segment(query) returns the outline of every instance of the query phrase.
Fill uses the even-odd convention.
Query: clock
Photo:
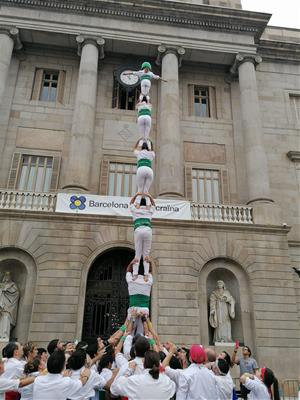
[[[138,86],[140,81],[138,76],[131,74],[130,73],[130,72],[135,71],[137,71],[136,67],[132,66],[128,66],[124,67],[124,66],[115,71],[115,76],[118,81],[124,88],[128,89],[132,89]]]

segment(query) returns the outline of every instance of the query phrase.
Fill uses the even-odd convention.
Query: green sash
[[[147,159],[141,159],[139,160],[138,160],[137,164],[137,168],[144,166],[146,166],[150,168],[152,168],[152,164],[151,160]]]
[[[151,80],[151,75],[147,74],[144,74],[141,78],[141,80],[146,80],[144,79]]]
[[[150,297],[145,295],[139,294],[135,294],[137,295],[130,295],[129,298],[129,307],[142,307],[149,308],[150,302]]]
[[[138,111],[138,117],[142,116],[147,115],[151,116],[151,112],[150,109],[144,108]]]
[[[134,222],[134,229],[135,231],[138,227],[143,226],[147,226],[151,228],[152,230],[152,227],[150,219],[146,218],[137,218]]]

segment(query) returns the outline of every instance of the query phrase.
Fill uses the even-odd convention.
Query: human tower
[[[137,312],[135,333],[143,333],[143,317],[149,315],[150,294],[153,281],[151,270],[151,265],[150,256],[152,240],[152,227],[151,222],[153,214],[155,210],[155,203],[149,192],[153,179],[152,163],[155,157],[155,153],[153,149],[153,144],[150,138],[150,134],[152,122],[151,114],[152,110],[152,105],[150,99],[151,79],[161,79],[161,77],[153,73],[150,62],[144,62],[139,71],[130,71],[126,73],[136,75],[140,78],[141,88],[141,93],[136,107],[137,111],[137,123],[140,137],[135,146],[134,153],[137,159],[137,170],[136,174],[137,192],[130,202],[130,209],[133,217],[134,231],[135,257],[127,268],[126,279],[128,284],[129,300],[128,318],[131,318],[131,314],[134,308]],[[139,267],[141,259],[143,259],[144,275],[139,275]]]

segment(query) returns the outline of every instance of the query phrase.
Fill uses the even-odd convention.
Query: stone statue
[[[10,272],[4,272],[3,278],[0,284],[0,340],[9,340],[11,330],[16,324],[17,313],[19,297],[19,291],[17,285],[12,281]]]
[[[230,293],[226,288],[224,282],[220,279],[217,283],[217,288],[211,293],[210,298],[210,310],[209,321],[210,325],[214,328],[214,342],[232,342],[231,331],[231,323],[230,318],[235,319],[235,300]]]

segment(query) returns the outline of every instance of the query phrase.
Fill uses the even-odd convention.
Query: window
[[[216,112],[215,91],[215,87],[209,87],[198,85],[188,85],[189,101],[189,115],[194,116],[208,118],[216,118]]]
[[[193,97],[194,97],[193,102],[194,106],[193,110],[193,114],[196,116],[206,117],[210,117],[209,96],[209,92],[208,88],[206,88],[198,86],[194,86],[194,90]]]
[[[294,122],[300,123],[300,95],[294,94],[289,94],[289,97],[292,110]]]
[[[138,98],[139,96],[138,90],[139,89],[135,88],[131,90],[128,90],[122,87],[119,83],[115,77],[114,78],[113,93],[112,108],[122,109],[127,110],[135,110],[135,106]]]
[[[13,156],[8,180],[7,189],[42,193],[46,192],[55,191],[57,188],[60,164],[60,156],[53,156],[29,154],[23,154],[16,152]]]
[[[36,100],[50,102],[63,102],[64,89],[65,77],[65,71],[52,70],[42,69],[36,69],[32,95],[31,99]]]
[[[217,170],[212,170],[192,169],[192,201],[199,203],[212,203],[219,204],[221,196],[220,195],[220,172]]]
[[[108,186],[108,195],[115,196],[123,196],[128,197],[133,196],[136,192],[136,164],[119,163],[111,162],[109,163]]]
[[[38,192],[48,192],[50,189],[51,177],[52,175],[53,157],[49,157],[29,155],[22,155],[21,165],[20,170],[17,188],[19,190]]]

